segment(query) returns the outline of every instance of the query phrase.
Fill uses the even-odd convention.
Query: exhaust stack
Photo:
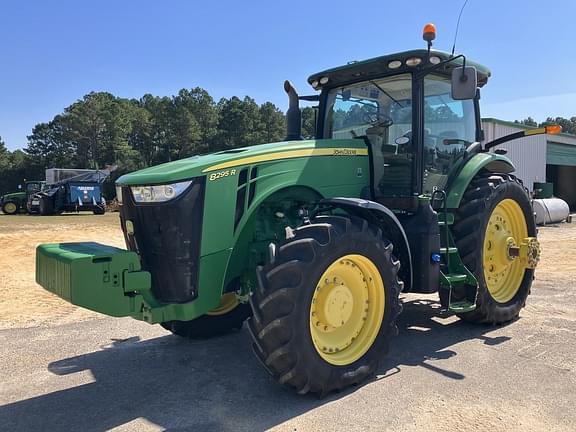
[[[297,91],[289,80],[284,81],[284,89],[288,95],[289,99],[289,107],[286,114],[287,124],[287,135],[285,139],[286,141],[297,140],[302,140],[301,131],[301,112],[299,106],[299,97]]]

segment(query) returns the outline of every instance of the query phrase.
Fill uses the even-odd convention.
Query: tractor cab
[[[29,181],[25,183],[25,187],[26,195],[30,196],[45,189],[46,183],[45,181]]]
[[[324,71],[310,76],[308,81],[315,89],[320,90],[317,139],[361,139],[366,142],[371,160],[372,179],[369,198],[395,209],[413,210],[417,205],[417,197],[422,194],[430,195],[437,189],[443,189],[462,165],[472,144],[482,139],[477,87],[485,85],[491,73],[486,67],[442,51],[415,50],[384,56]],[[469,71],[477,75],[470,80],[473,85],[466,98],[453,94],[453,89]]]

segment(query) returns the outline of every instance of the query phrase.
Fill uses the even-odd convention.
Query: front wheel
[[[206,314],[190,321],[168,321],[160,324],[162,327],[178,336],[193,339],[205,339],[228,333],[232,331],[241,329],[244,322],[251,314],[249,305],[239,302],[235,293],[227,293],[222,296],[219,306]]]
[[[18,204],[17,203],[12,201],[9,201],[2,204],[2,212],[7,215],[13,215],[17,213],[19,208]]]
[[[462,257],[463,262],[474,274],[478,281],[477,308],[473,311],[458,315],[465,321],[497,324],[507,322],[517,318],[529,295],[540,250],[536,238],[537,232],[530,198],[526,190],[515,177],[504,174],[496,174],[489,176],[476,178],[464,194],[462,205],[457,211],[454,229],[454,238]],[[474,302],[473,293],[468,293],[468,301]]]
[[[293,387],[301,394],[309,392],[323,394],[361,382],[375,372],[379,361],[387,350],[390,338],[397,333],[395,322],[401,308],[398,297],[402,284],[397,277],[400,263],[392,257],[392,244],[382,236],[381,230],[362,219],[332,216],[319,216],[311,223],[293,231],[294,237],[278,248],[272,248],[271,262],[258,270],[259,286],[252,295],[250,303],[254,312],[248,326],[254,342],[254,351],[268,371],[281,383]]]

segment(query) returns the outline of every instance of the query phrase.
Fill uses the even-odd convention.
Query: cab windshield
[[[377,132],[374,128],[389,128],[389,140],[393,141],[398,137],[411,130],[412,114],[412,87],[410,73],[401,75],[368,81],[334,89],[328,93],[326,114],[327,138],[343,139],[364,136]]]
[[[26,190],[28,193],[32,193],[37,192],[41,190],[41,184],[39,183],[29,183],[27,184],[26,185]]]
[[[474,100],[454,100],[451,96],[451,77],[429,74],[422,79],[423,125],[420,139],[413,137],[412,74],[402,74],[374,80],[370,80],[333,89],[328,92],[326,103],[325,138],[342,139],[361,138],[369,145],[373,164],[373,188],[377,196],[386,198],[411,196],[416,192],[429,194],[438,189],[444,189],[451,174],[462,162],[466,149],[476,138],[476,116]],[[422,154],[422,183],[418,186],[414,181],[415,157]]]

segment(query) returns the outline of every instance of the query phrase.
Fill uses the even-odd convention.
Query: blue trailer
[[[85,170],[59,169],[53,168],[46,171],[46,179],[47,185],[46,189],[34,195],[30,203],[31,213],[37,213],[41,215],[50,215],[68,212],[91,211],[95,214],[104,214],[106,210],[106,201],[102,192],[102,184],[110,175],[110,170]]]

